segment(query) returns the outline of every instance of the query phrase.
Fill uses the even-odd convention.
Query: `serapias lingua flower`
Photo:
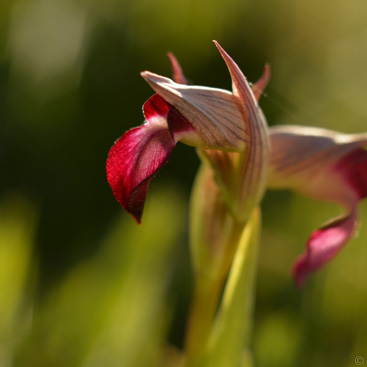
[[[334,202],[343,206],[347,210],[343,215],[330,221],[312,233],[307,242],[305,252],[296,259],[293,268],[293,275],[298,286],[302,286],[309,274],[321,268],[333,258],[354,235],[357,221],[358,201],[367,196],[367,134],[344,134],[324,129],[298,126],[279,126],[270,128],[271,150],[268,183],[268,188],[281,189],[289,189],[318,200]]]
[[[118,202],[140,223],[149,183],[156,174],[167,162],[172,150],[178,141],[206,150],[243,153],[245,149],[251,153],[248,159],[243,160],[248,167],[247,171],[256,170],[256,175],[249,175],[257,180],[256,184],[251,184],[259,193],[255,198],[261,198],[265,185],[265,166],[267,166],[267,154],[258,154],[259,149],[264,146],[263,153],[268,151],[267,125],[256,100],[260,95],[268,80],[269,72],[267,67],[265,74],[255,85],[253,92],[239,68],[220,46],[216,44],[230,71],[234,88],[233,93],[220,89],[197,86],[188,86],[179,65],[174,58],[170,56],[175,81],[147,71],[140,73],[156,93],[143,106],[145,121],[143,125],[127,131],[110,150],[106,165],[108,181]],[[208,154],[208,160],[215,166],[216,158]]]

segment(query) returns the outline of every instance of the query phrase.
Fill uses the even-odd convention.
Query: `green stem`
[[[195,367],[199,366],[200,361],[203,356],[217,310],[222,291],[223,281],[214,279],[210,279],[198,276],[195,283],[193,297],[190,311],[188,321],[185,339],[186,365],[188,367]]]
[[[227,366],[236,367],[250,365],[249,358],[246,363],[244,359],[244,351],[248,350],[252,324],[252,314],[254,299],[256,271],[257,269],[257,257],[261,220],[260,209],[255,209],[240,239],[238,248],[231,267],[220,307],[217,313],[217,316],[211,332],[210,340],[206,352],[206,359],[203,361],[202,366],[218,367]]]
[[[223,288],[228,275],[229,270],[243,229],[243,225],[232,220],[231,228],[224,242],[216,252],[211,254],[209,262],[210,266],[202,270],[206,272],[195,274],[195,279],[193,296],[188,320],[185,338],[186,367],[201,367],[200,362],[206,352],[209,337],[212,330],[214,320],[220,304]]]

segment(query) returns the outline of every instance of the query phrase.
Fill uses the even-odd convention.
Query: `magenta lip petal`
[[[360,148],[355,150],[349,154],[339,161],[337,165],[335,166],[335,170],[345,177],[346,180],[352,188],[356,193],[359,199],[361,199],[367,196],[367,151]]]
[[[106,165],[107,175],[107,179],[117,200],[126,211],[133,215],[137,222],[140,224],[148,188],[151,180],[167,162],[172,150],[180,136],[194,132],[192,125],[172,106],[168,103],[159,95],[156,94],[147,100],[143,107],[143,111],[146,118],[146,123],[139,127],[134,128],[125,133],[114,145],[110,150]]]
[[[117,200],[126,211],[132,214],[138,223],[140,224],[147,193],[150,181],[167,162],[171,152],[175,145],[175,142],[169,129],[166,120],[170,107],[160,96],[156,94],[151,97],[144,105],[143,109],[147,122],[141,126],[130,130],[123,135],[114,145],[110,150],[106,165],[107,175],[108,181]]]
[[[143,108],[143,112],[146,119],[148,121],[152,118],[158,116],[166,117],[170,109],[170,105],[159,95],[155,94],[152,96],[144,103]]]
[[[154,94],[153,96],[148,99],[145,103],[143,107],[143,112],[147,121],[155,117],[162,117],[167,120],[168,128],[171,134],[175,141],[177,141],[181,135],[196,133],[193,127],[187,119],[173,106],[168,103],[158,94]]]
[[[303,286],[308,276],[313,272],[321,268],[333,258],[353,236],[355,230],[357,217],[356,209],[355,207],[348,216],[341,218],[335,220],[329,224],[313,232],[308,240],[305,253],[299,256],[296,260],[294,264],[292,273],[296,284],[299,288]]]
[[[132,214],[138,223],[140,224],[147,192],[150,181],[167,162],[170,154],[175,145],[175,143],[168,129],[153,125],[145,124],[145,125],[132,129],[125,133],[115,144],[111,149],[107,161],[107,179],[117,200],[126,211]]]

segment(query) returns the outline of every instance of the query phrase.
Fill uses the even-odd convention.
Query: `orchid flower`
[[[236,366],[244,356],[242,352],[246,325],[233,330],[233,322],[226,322],[229,303],[235,311],[232,317],[248,317],[253,293],[253,266],[244,266],[248,263],[255,264],[256,251],[249,250],[257,246],[257,230],[260,224],[260,213],[257,207],[265,191],[269,157],[269,141],[267,123],[258,104],[258,100],[270,77],[269,66],[265,67],[264,75],[251,87],[237,65],[225,51],[215,43],[229,70],[232,81],[232,92],[220,89],[186,85],[186,80],[176,59],[170,54],[174,80],[146,71],[141,74],[156,93],[143,106],[145,124],[127,131],[111,148],[107,161],[107,178],[117,201],[140,223],[149,184],[151,180],[167,162],[172,150],[179,141],[195,147],[202,163],[194,184],[190,206],[190,246],[194,277],[194,287],[185,336],[184,348],[186,356],[186,365],[193,367],[212,364],[203,362],[219,349],[217,340],[229,340],[228,338],[211,336],[215,319],[219,326],[215,335],[229,334],[237,343],[231,343],[230,358]],[[226,306],[220,307],[222,294],[226,294]],[[229,290],[225,291],[228,278]],[[208,348],[214,351],[207,354]]]
[[[140,73],[156,93],[144,103],[143,109],[145,123],[126,132],[110,150],[107,162],[107,177],[117,201],[140,223],[149,184],[151,180],[166,163],[173,149],[178,141],[199,148],[202,156],[216,171],[216,178],[224,191],[229,192],[229,187],[236,180],[237,196],[226,195],[230,207],[237,213],[246,213],[239,216],[244,222],[259,201],[265,189],[268,154],[268,139],[266,121],[257,103],[259,97],[269,78],[269,71],[267,67],[263,76],[254,86],[252,91],[245,77],[230,56],[216,43],[218,49],[226,63],[232,77],[233,93],[221,89],[186,85],[186,80],[177,61],[170,55],[173,70],[174,80],[147,71]]]
[[[367,134],[355,134],[349,135],[323,129],[297,126],[278,126],[270,129],[271,144],[270,169],[267,187],[277,189],[290,189],[315,199],[338,203],[346,209],[345,214],[330,221],[312,233],[307,243],[305,252],[296,261],[293,268],[293,275],[298,286],[302,286],[309,274],[319,269],[332,259],[354,235],[357,219],[357,205],[360,200],[367,196],[367,148]]]

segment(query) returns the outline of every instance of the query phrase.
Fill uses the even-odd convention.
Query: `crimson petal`
[[[345,177],[346,180],[356,193],[359,199],[364,199],[367,195],[367,150],[360,148],[353,151],[346,156],[336,165],[335,170]]]
[[[356,207],[350,214],[344,217],[336,219],[327,225],[313,232],[308,240],[305,253],[301,255],[297,258],[293,267],[293,276],[298,287],[300,287],[304,284],[306,279],[309,274],[321,268],[335,256],[351,238],[353,236],[356,226],[357,216]]]
[[[108,181],[117,200],[123,208],[133,215],[137,222],[140,224],[147,192],[150,181],[167,162],[171,152],[175,145],[175,141],[172,136],[167,124],[166,118],[169,111],[169,106],[159,96],[155,95],[147,101],[144,107],[144,112],[147,119],[147,123],[139,127],[131,129],[122,136],[114,145],[110,150],[106,165]]]

